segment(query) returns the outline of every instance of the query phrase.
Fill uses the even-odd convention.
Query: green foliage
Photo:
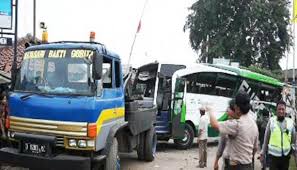
[[[281,70],[275,70],[271,71],[267,69],[258,67],[259,66],[248,66],[250,67],[245,68],[247,67],[241,67],[248,70],[249,70],[253,72],[259,73],[267,76],[272,77],[281,81],[285,81],[283,80],[284,78],[283,74]]]
[[[189,30],[189,36],[191,45],[193,49],[200,52],[200,60],[206,62],[207,58],[210,63],[213,58],[224,57],[241,63],[239,64],[247,67],[256,64],[263,68],[271,70],[280,70],[279,61],[290,44],[291,38],[288,29],[290,18],[288,6],[289,6],[289,0],[198,0],[188,9],[192,12],[188,15],[184,30]]]

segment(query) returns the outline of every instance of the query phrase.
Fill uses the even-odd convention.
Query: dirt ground
[[[121,162],[121,169],[124,170],[187,170],[204,169],[213,170],[213,161],[214,161],[217,148],[217,143],[210,143],[208,146],[208,153],[207,168],[197,168],[198,162],[198,146],[196,142],[191,149],[187,150],[180,150],[176,149],[172,141],[167,142],[169,143],[165,142],[159,143],[157,147],[157,152],[156,159],[152,162],[138,161],[136,152],[128,154],[120,154]],[[29,170],[25,168],[13,167],[2,167],[1,170]],[[261,168],[260,162],[257,160],[255,160],[255,170],[260,170]],[[296,170],[296,168],[291,169],[289,170]],[[222,164],[222,162],[219,163]]]
[[[157,152],[156,159],[152,162],[142,162],[137,160],[137,153],[126,154],[121,155],[121,169],[124,170],[182,170],[209,169],[209,170],[213,169],[213,164],[215,157],[217,149],[217,143],[212,143],[208,144],[208,151],[207,168],[197,168],[198,162],[198,146],[196,142],[191,149],[187,150],[180,150],[176,149],[172,141],[166,143],[159,143],[157,147]],[[255,170],[260,170],[261,168],[260,162],[256,161],[255,166]],[[222,163],[220,161],[220,166]]]

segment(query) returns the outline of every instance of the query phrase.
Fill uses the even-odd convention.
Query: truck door
[[[181,78],[177,78],[175,84],[175,89],[173,89],[174,91],[173,99],[172,101],[173,103],[171,111],[172,121],[172,127],[171,131],[172,133],[172,137],[175,139],[184,138],[185,119],[185,112],[184,101],[185,83],[186,82],[185,79]]]

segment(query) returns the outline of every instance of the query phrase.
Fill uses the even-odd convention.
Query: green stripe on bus
[[[219,136],[219,132],[210,126],[210,125],[209,123],[208,130],[208,137],[218,137]],[[228,118],[228,116],[226,112],[222,115],[222,116],[217,119],[219,121],[226,121]]]
[[[225,112],[222,116],[217,119],[219,121],[226,121],[228,118],[227,112]]]
[[[259,81],[270,84],[277,86],[283,86],[284,84],[279,81],[278,80],[271,77],[270,77],[257,73],[242,69],[241,70],[240,75],[243,77]]]
[[[254,72],[244,69],[242,69],[235,67],[224,65],[219,65],[209,64],[209,66],[212,66],[217,68],[222,69],[233,72],[237,74],[242,77],[250,79],[255,80],[266,83],[271,84],[277,86],[283,86],[284,84],[278,80],[274,78]]]
[[[185,123],[186,119],[186,106],[184,103],[182,106],[181,120],[182,123]]]

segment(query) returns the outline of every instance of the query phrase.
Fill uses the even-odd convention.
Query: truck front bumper
[[[17,149],[13,148],[9,148],[5,147],[7,148],[1,148],[0,151],[0,164],[3,163],[10,164],[14,166],[19,166],[28,168],[39,169],[45,169],[56,170],[60,169],[67,170],[80,170],[91,169],[91,158],[87,157],[77,156],[67,155],[63,154],[57,155],[53,157],[47,157],[37,156],[20,153],[19,153]]]

